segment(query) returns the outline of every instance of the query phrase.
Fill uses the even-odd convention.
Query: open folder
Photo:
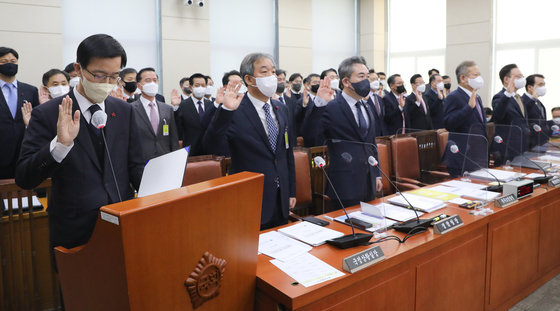
[[[138,197],[142,197],[166,191],[180,188],[182,185],[190,146],[189,146],[152,159],[148,161],[144,169],[138,193]]]

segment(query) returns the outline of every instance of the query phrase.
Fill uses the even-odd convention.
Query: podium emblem
[[[212,299],[218,296],[227,262],[224,259],[218,258],[206,251],[203,256],[199,261],[193,272],[189,276],[185,283],[185,285],[189,294],[193,308],[196,309],[207,301]]]

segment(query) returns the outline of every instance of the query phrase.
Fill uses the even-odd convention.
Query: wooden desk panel
[[[559,265],[560,261],[560,203],[556,202],[543,206],[540,210],[539,256],[539,274],[547,273],[548,272],[555,267]]]

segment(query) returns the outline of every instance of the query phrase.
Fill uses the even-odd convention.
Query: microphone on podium
[[[341,200],[325,170],[324,167],[326,163],[322,157],[318,156],[313,159],[313,160],[316,165],[321,168],[323,173],[331,187],[348,220],[352,229],[352,234],[329,240],[326,241],[327,243],[339,248],[344,249],[357,246],[363,245],[367,245],[369,241],[373,236],[373,234],[355,233],[355,227],[344,206],[341,201]]]
[[[107,119],[107,114],[102,110],[98,110],[92,115],[91,120],[91,124],[96,128],[100,130],[103,139],[109,162],[112,174],[115,184],[120,203],[123,201],[121,196],[113,166],[110,154],[107,146],[107,142],[104,133],[104,129],[106,125]]]
[[[460,151],[458,146],[456,145],[454,141],[450,141],[448,142],[452,144],[449,147],[450,152],[454,154],[458,154],[462,156],[470,162],[477,166],[479,169],[483,170],[493,177],[496,181],[499,184],[495,186],[488,186],[486,190],[496,192],[501,192],[502,190],[502,184],[499,179],[486,168],[485,168],[480,165],[475,161],[471,159],[465,154]]]
[[[537,124],[533,124],[532,128],[535,132],[543,134],[545,136],[550,140],[552,138],[544,131],[542,131],[542,127],[541,126]],[[556,131],[560,130],[560,129],[557,125],[553,125],[549,128],[553,131]],[[549,145],[558,149],[560,149],[560,146],[557,145],[549,141],[548,143]]]

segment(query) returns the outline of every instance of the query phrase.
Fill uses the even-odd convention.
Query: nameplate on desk
[[[553,187],[554,188],[559,186],[560,184],[560,177],[557,177],[553,178],[548,181],[548,185],[549,187]]]
[[[116,216],[109,214],[105,212],[100,212],[101,219],[114,224],[117,225],[119,225],[119,218]]]
[[[343,270],[344,270],[350,273],[353,273],[372,265],[386,258],[380,246],[375,246],[347,257],[343,259]]]
[[[463,225],[464,224],[460,217],[461,216],[455,215],[452,216],[447,218],[445,218],[433,224],[434,229],[434,233],[439,234],[444,234],[457,228]]]
[[[496,207],[500,207],[502,208],[512,204],[518,202],[518,201],[514,194],[510,194],[508,195],[502,196],[496,199],[495,202],[494,201]]]

